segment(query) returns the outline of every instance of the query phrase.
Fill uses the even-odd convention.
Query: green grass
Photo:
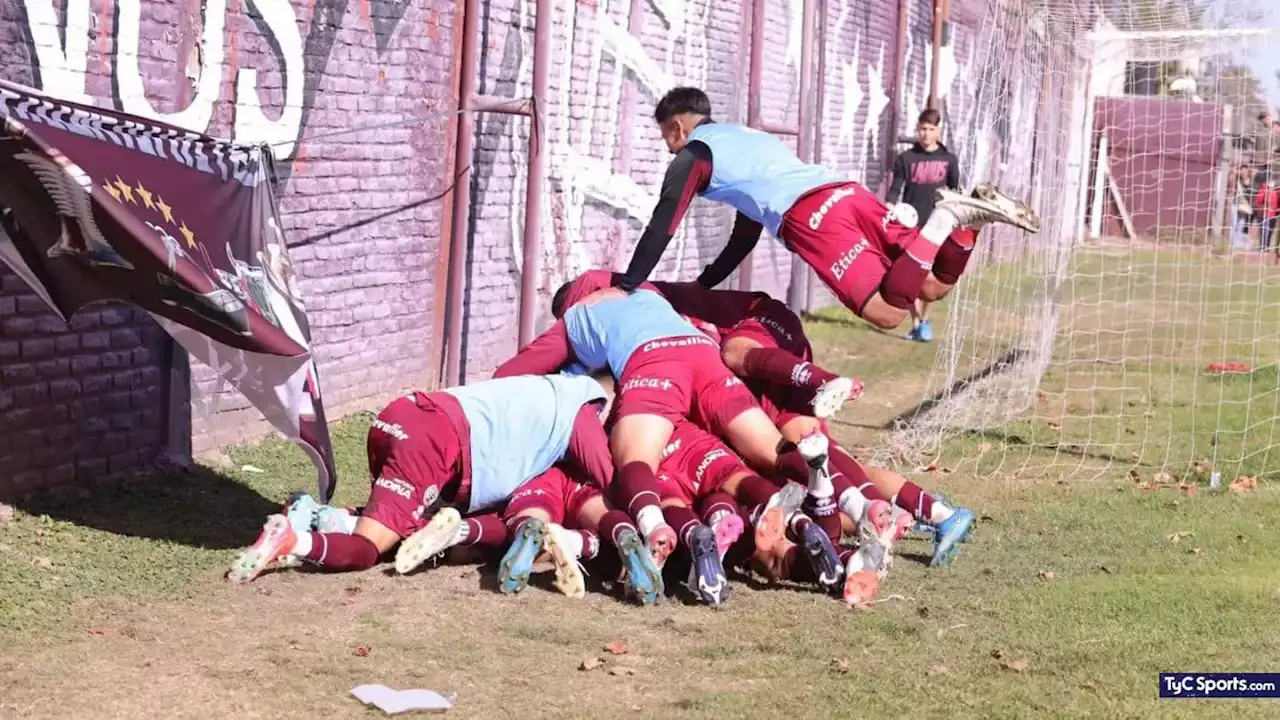
[[[1269,483],[1249,493],[1208,492],[1206,472],[1183,472],[1202,456],[1228,480],[1241,472],[1269,476],[1280,298],[1268,270],[1143,254],[1119,257],[1081,254],[1062,293],[1062,334],[1032,412],[1015,422],[954,434],[938,449],[938,464],[955,472],[924,472],[914,477],[978,510],[983,523],[952,569],[927,569],[919,561],[930,549],[922,539],[907,539],[875,609],[860,613],[794,586],[762,588],[757,580],[737,580],[731,607],[720,613],[672,602],[661,608],[635,609],[599,591],[576,603],[534,587],[517,597],[499,596],[473,567],[438,567],[405,579],[377,571],[344,576],[292,573],[268,575],[247,588],[227,588],[220,573],[291,490],[312,485],[310,465],[298,450],[279,441],[231,451],[232,469],[133,479],[116,489],[22,504],[0,537],[0,716],[349,716],[359,711],[345,691],[364,681],[457,692],[462,717],[881,717],[1273,717],[1275,701],[1157,701],[1159,671],[1267,671],[1280,652],[1280,532],[1280,493]],[[820,361],[864,378],[868,393],[834,423],[834,434],[847,444],[875,447],[889,425],[935,387],[929,376],[947,352],[871,329],[839,312],[823,312],[808,324]],[[1034,306],[1049,284],[1009,263],[975,275],[958,315],[947,301],[936,308],[939,330],[958,321],[973,329],[955,360],[963,377],[1019,343],[1036,328],[1016,309]],[[363,453],[367,414],[334,425],[341,504],[362,503],[368,486]],[[1198,486],[1194,497],[1170,488],[1148,491],[1126,476],[1132,466],[1144,480],[1165,466]],[[1246,376],[1216,376],[1199,372],[1205,361],[1251,361],[1258,369]],[[630,652],[616,659],[600,650],[606,642],[625,642]],[[1195,306],[1218,323],[1193,324],[1184,309]],[[606,668],[578,671],[583,658],[600,655]],[[1097,309],[1122,300],[1120,315]],[[610,675],[615,664],[635,673]]]

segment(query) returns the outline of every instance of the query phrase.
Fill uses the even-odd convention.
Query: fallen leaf
[[[368,645],[360,645],[354,650],[353,655],[357,657],[368,657],[371,653],[371,647]]]
[[[979,445],[978,449],[980,453],[984,453],[989,451],[993,448],[992,444],[988,442],[984,442]]]
[[[1177,478],[1166,472],[1158,472],[1152,478],[1155,483],[1161,486],[1170,486],[1177,483]]]
[[[1179,484],[1179,490],[1183,492],[1188,498],[1194,497],[1197,491],[1197,486],[1194,484]]]
[[[1194,547],[1189,549],[1189,553],[1194,555],[1198,555],[1202,552],[1201,548],[1197,547]]]
[[[253,465],[246,464],[241,467],[241,471],[244,472],[260,474],[266,471]]]
[[[358,586],[349,586],[344,589],[344,593],[348,596],[353,596],[357,595],[361,592],[361,588]]]
[[[111,632],[106,628],[98,627],[92,627],[87,630],[88,634],[96,636],[104,636],[109,634]]]
[[[1257,489],[1258,485],[1258,481],[1256,477],[1250,476],[1239,476],[1228,485],[1229,490],[1237,494],[1242,494],[1249,491]]]
[[[1030,665],[1030,661],[1026,659],[1017,659],[1015,660],[1009,660],[1002,663],[1003,667],[1011,671],[1018,673],[1022,673],[1029,669]]]
[[[1097,693],[1098,689],[1095,684],[1087,681],[1080,684],[1079,688],[1091,691]]]
[[[624,655],[629,651],[625,644],[618,642],[612,642],[614,643],[609,643],[604,646],[604,650],[613,655]]]
[[[580,671],[589,671],[597,668],[603,665],[603,660],[596,656],[587,656],[581,662],[579,668]]]
[[[945,466],[940,468],[940,472],[944,474],[949,474],[953,472],[954,471],[950,468]]]
[[[1193,537],[1195,533],[1188,531],[1177,531],[1167,536],[1167,539],[1171,542],[1175,544],[1179,543],[1182,538],[1189,537]]]
[[[1050,421],[1046,423],[1048,428],[1053,431],[1057,431],[1061,429],[1060,423]]]
[[[848,660],[841,658],[832,658],[829,664],[830,669],[836,672],[843,674],[849,672],[850,666]]]
[[[992,650],[990,654],[992,658],[997,659],[1001,659],[1005,657],[1004,651],[1000,649]]]
[[[53,565],[52,561],[45,557],[34,557],[32,560],[32,564],[43,569],[53,569]]]
[[[922,606],[916,609],[917,614],[922,618],[927,618],[930,612],[928,606]]]
[[[608,674],[615,676],[630,676],[635,674],[635,669],[630,667],[614,665],[608,668]]]
[[[1104,565],[1099,568],[1104,574],[1113,574],[1113,570],[1108,567]]]
[[[1130,481],[1137,482],[1141,482],[1141,475],[1135,470],[1131,469],[1128,473],[1128,477]]]
[[[1056,573],[1052,571],[1040,571],[1038,574],[1040,579],[1047,581],[1051,581],[1057,579]]]
[[[1248,543],[1248,538],[1243,535],[1237,535],[1236,539],[1238,543],[1244,544]]]
[[[923,470],[923,472],[936,472],[940,467],[935,463],[929,463]]]
[[[1211,465],[1207,459],[1202,459],[1193,463],[1193,470],[1198,473],[1205,475],[1209,475],[1211,472]]]
[[[949,672],[947,668],[943,665],[937,664],[929,667],[926,671],[928,675],[933,676],[947,675]]]

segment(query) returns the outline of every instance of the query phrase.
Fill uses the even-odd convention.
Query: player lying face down
[[[372,487],[367,505],[349,534],[311,531],[308,526],[294,527],[284,513],[269,517],[257,542],[235,560],[228,577],[235,582],[248,582],[280,557],[287,557],[286,565],[299,559],[330,570],[358,570],[372,567],[383,554],[426,525],[441,506],[447,505],[475,512],[507,499],[516,488],[563,460],[572,463],[601,488],[608,487],[614,473],[601,417],[607,400],[603,389],[593,378],[549,375],[505,378],[431,393],[418,392],[395,399],[381,412],[369,431],[367,447]]]

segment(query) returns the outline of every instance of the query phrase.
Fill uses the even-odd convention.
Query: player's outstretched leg
[[[295,567],[297,563],[291,560],[298,541],[298,534],[285,514],[274,514],[268,517],[259,536],[252,546],[238,555],[233,562],[227,577],[234,583],[246,583],[251,581],[267,568],[282,560],[281,565],[285,567]]]
[[[460,514],[455,508],[445,507],[436,513],[428,524],[401,543],[395,558],[395,567],[398,574],[406,574],[417,568],[426,561],[443,553],[452,547],[460,543],[463,538],[463,522]]]
[[[722,563],[727,552],[741,536],[745,528],[742,518],[738,511],[738,507],[732,496],[722,491],[709,493],[699,501],[699,514],[705,524],[713,530],[718,553]]]
[[[811,568],[813,575],[820,588],[829,593],[837,591],[841,587],[844,571],[838,552],[825,530],[810,518],[799,512],[793,515],[789,521],[789,526]]]
[[[681,542],[690,555],[691,565],[687,586],[702,602],[713,607],[720,607],[726,604],[732,592],[722,565],[716,542],[715,533],[701,521],[695,512],[682,504],[669,501],[663,511],[669,524],[676,528]]]
[[[549,531],[549,523],[539,516],[527,516],[518,519],[512,528],[512,542],[499,565],[498,579],[501,592],[508,594],[518,593],[526,587],[531,574],[534,562],[543,548],[544,540]]]
[[[934,550],[930,566],[950,565],[954,560],[959,550],[959,544],[968,540],[972,533],[976,522],[976,516],[971,510],[961,507],[954,507],[930,494],[918,485],[890,470],[882,468],[868,468],[867,474],[880,492],[892,498],[895,505],[920,522],[932,528],[934,533]]]
[[[602,517],[599,524],[600,537],[608,540],[617,549],[622,565],[623,578],[626,588],[626,593],[644,605],[660,603],[665,593],[661,571],[654,562],[636,528],[626,513],[618,510],[609,510]]]
[[[1041,228],[1041,220],[1037,213],[1027,204],[1004,193],[994,186],[988,183],[979,183],[974,188],[971,195],[999,209],[1004,216],[1012,220],[1012,224],[1026,231],[1034,234],[1039,232]]]

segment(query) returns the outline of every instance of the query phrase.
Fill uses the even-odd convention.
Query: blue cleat
[[[927,343],[933,341],[933,335],[930,322],[928,321],[922,321],[918,327],[914,331],[915,335],[914,339],[920,342]]]
[[[805,524],[802,534],[802,548],[819,586],[826,592],[833,593],[841,589],[844,569],[837,552],[828,535],[815,522]]]
[[[958,544],[967,540],[972,532],[975,521],[975,517],[972,511],[963,508],[955,509],[954,514],[936,528],[934,552],[930,564],[935,567],[949,565],[953,561],[958,550]]]
[[[310,532],[314,530],[316,517],[322,506],[310,495],[304,492],[293,492],[289,497],[284,512],[293,530],[297,533]]]
[[[728,582],[720,559],[714,531],[705,525],[699,525],[692,530],[690,539],[692,559],[688,587],[704,603],[713,607],[721,607],[727,602],[731,594],[731,588]]]
[[[618,533],[617,548],[623,567],[627,593],[635,598],[644,605],[658,604],[664,593],[662,575],[638,534],[632,530],[626,529]]]
[[[500,563],[498,576],[501,592],[508,594],[518,593],[526,587],[535,561],[543,547],[544,537],[547,532],[547,524],[539,518],[528,518],[519,526],[515,537]]]

